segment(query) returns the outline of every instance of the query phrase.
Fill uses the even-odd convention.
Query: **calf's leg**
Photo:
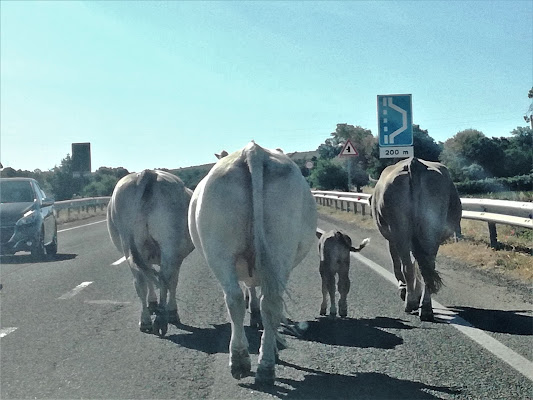
[[[320,309],[320,315],[326,315],[326,310],[328,302],[328,295],[330,299],[330,316],[336,316],[337,312],[335,301],[335,275],[331,273],[329,269],[325,263],[321,262],[321,266],[320,271],[322,283],[322,292],[323,298]]]
[[[345,268],[339,272],[338,289],[340,294],[339,305],[339,313],[340,317],[347,317],[347,296],[350,290],[350,286],[349,269]]]

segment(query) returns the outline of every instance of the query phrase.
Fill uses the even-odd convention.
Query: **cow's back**
[[[195,189],[189,214],[189,221],[193,241],[197,247],[202,248],[209,264],[210,258],[223,257],[242,257],[249,267],[254,266],[258,256],[254,244],[254,238],[258,238],[254,231],[254,219],[259,208],[265,241],[270,256],[295,265],[301,261],[315,240],[316,222],[316,206],[308,185],[297,166],[283,153],[264,149],[252,142],[246,147],[219,160],[209,173]],[[254,201],[251,168],[261,168],[262,176],[261,198],[257,199],[255,204],[261,204],[254,210]],[[257,166],[251,167],[250,162],[257,162]],[[255,161],[249,155],[254,152]],[[242,272],[247,271],[240,271],[239,278],[243,278]]]
[[[112,241],[119,250],[123,252],[133,244],[141,251],[145,248],[149,253],[153,253],[157,257],[161,247],[165,246],[180,254],[188,254],[193,248],[188,231],[187,212],[192,192],[186,188],[181,180],[172,174],[162,171],[145,170],[140,173],[132,173],[123,178],[117,183],[108,208],[108,228]]]
[[[408,158],[384,169],[377,183],[372,198],[372,209],[375,221],[381,233],[389,240],[402,240],[414,237],[427,241],[429,246],[433,247],[440,242],[447,232],[460,230],[461,207],[459,197],[446,167],[440,163],[413,158]]]

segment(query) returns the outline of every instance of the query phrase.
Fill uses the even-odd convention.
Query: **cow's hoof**
[[[163,338],[166,334],[168,330],[168,317],[166,312],[160,311],[156,312],[156,317],[153,323],[153,333],[158,335]]]
[[[151,323],[145,323],[141,322],[139,325],[139,328],[141,332],[146,333],[152,333],[153,331],[153,327],[151,321],[149,322]]]
[[[331,319],[335,319],[337,315],[337,313],[335,312],[330,312],[329,316]]]
[[[326,309],[320,309],[320,315],[325,316],[326,314]]]
[[[424,307],[421,307],[419,311],[419,316],[421,321],[432,322],[434,322],[434,314],[432,309],[430,308],[428,309]]]
[[[240,379],[245,377],[249,375],[251,370],[251,362],[249,354],[247,350],[243,350],[238,352],[233,352],[230,358],[230,368],[232,376],[236,379]]]
[[[418,310],[419,306],[418,303],[414,302],[416,303],[407,303],[406,302],[404,311],[407,313],[411,313],[417,310]]]
[[[155,314],[158,307],[158,305],[157,301],[150,301],[148,304],[148,309],[151,315],[153,315]]]
[[[180,319],[177,310],[169,310],[168,313],[168,323],[172,324],[177,325],[180,323]]]
[[[274,366],[270,366],[266,367],[259,365],[256,372],[255,379],[255,384],[258,385],[266,385],[270,386],[274,385],[275,377],[275,368]]]

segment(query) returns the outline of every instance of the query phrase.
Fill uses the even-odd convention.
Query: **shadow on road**
[[[45,263],[63,261],[70,260],[76,258],[78,254],[64,254],[48,255],[41,260],[36,261],[30,254],[19,254],[15,255],[6,255],[0,256],[0,264],[24,264],[41,263]]]
[[[300,340],[311,341],[329,345],[352,347],[391,349],[403,343],[403,338],[378,328],[405,329],[415,329],[398,319],[379,317],[372,319],[353,319],[349,318],[335,319],[324,317],[314,321],[307,322],[308,326],[307,330],[298,330],[299,336],[286,329],[281,332],[294,336]],[[231,327],[229,323],[214,325],[209,328],[201,328],[180,324],[175,327],[188,332],[168,335],[165,339],[184,347],[210,354],[227,353],[231,334]],[[249,353],[258,355],[260,344],[261,332],[254,328],[245,325],[245,330],[249,343]]]
[[[486,331],[497,333],[503,333],[515,335],[533,335],[533,317],[521,314],[531,312],[531,310],[510,310],[506,311],[500,310],[484,309],[469,307],[457,306],[455,307],[447,307],[455,312],[461,317],[477,328]]]
[[[309,341],[318,342],[324,344],[350,347],[391,349],[403,343],[403,339],[391,333],[384,331],[378,328],[409,329],[413,329],[413,327],[406,324],[402,320],[382,317],[378,317],[373,319],[354,319],[350,318],[334,319],[323,317],[313,321],[309,321],[307,330],[300,331],[299,339]]]
[[[313,369],[298,366],[281,360],[280,365],[296,369],[308,373],[302,381],[280,378],[276,382],[290,387],[281,387],[277,384],[273,387],[263,387],[252,384],[240,384],[240,386],[270,394],[278,398],[291,399],[400,399],[438,399],[443,398],[438,394],[457,395],[461,393],[460,389],[427,385],[417,382],[392,378],[385,374],[370,372],[361,373],[351,376],[327,373]],[[432,395],[429,391],[436,392]]]
[[[189,333],[183,333],[169,335],[164,338],[174,343],[187,348],[203,352],[208,354],[229,353],[229,345],[231,334],[231,326],[229,322],[224,324],[214,325],[210,328],[199,328],[182,324],[176,324],[177,328],[187,331]],[[260,338],[261,332],[254,328],[245,325],[245,330],[249,345],[249,350],[250,354],[258,354],[260,345]]]

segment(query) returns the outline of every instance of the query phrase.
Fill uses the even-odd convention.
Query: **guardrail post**
[[[496,224],[491,222],[488,222],[488,226],[490,238],[490,244],[491,248],[495,248],[496,249],[498,247],[497,236]]]
[[[365,205],[363,204],[361,204],[361,210],[362,216],[365,216]]]

